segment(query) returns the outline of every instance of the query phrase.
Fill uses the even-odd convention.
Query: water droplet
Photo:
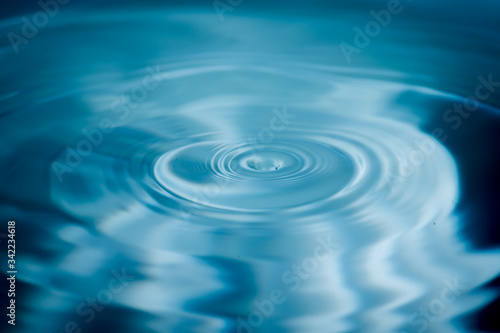
[[[248,167],[256,171],[265,172],[273,171],[277,171],[281,166],[281,164],[279,160],[274,159],[271,157],[265,157],[255,156],[247,161],[247,163]]]

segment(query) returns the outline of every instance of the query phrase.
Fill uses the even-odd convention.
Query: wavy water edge
[[[108,12],[83,19],[78,11],[56,19],[53,28],[30,42],[11,67],[2,69],[13,85],[2,86],[1,115],[12,124],[26,124],[20,131],[6,133],[13,146],[1,145],[4,156],[40,139],[38,160],[50,170],[36,186],[48,188],[50,206],[62,212],[60,224],[31,217],[32,224],[46,222],[56,248],[66,253],[51,263],[31,255],[19,260],[26,271],[19,278],[50,293],[37,301],[48,310],[73,311],[73,304],[94,287],[81,287],[81,281],[93,276],[93,285],[106,284],[102,274],[114,268],[114,256],[124,256],[131,272],[140,278],[113,299],[113,304],[137,311],[131,321],[155,331],[235,331],[255,308],[254,301],[266,300],[275,288],[282,289],[287,299],[256,331],[263,332],[390,332],[416,328],[407,321],[414,312],[440,295],[447,282],[460,278],[470,291],[449,304],[436,322],[429,323],[429,332],[464,332],[450,320],[476,309],[494,298],[495,294],[474,290],[499,273],[498,251],[473,252],[456,236],[461,217],[454,211],[460,192],[457,167],[452,155],[440,142],[420,129],[434,104],[451,103],[460,98],[452,92],[409,83],[418,79],[405,72],[309,64],[290,56],[271,56],[276,49],[250,55],[244,47],[238,52],[199,53],[179,62],[179,55],[168,54],[168,45],[153,47],[164,34],[143,24],[145,17],[132,12],[121,12],[112,23]],[[209,49],[205,36],[230,33],[209,23],[213,14],[194,15],[187,10],[182,14],[164,16],[148,12],[158,27],[178,26],[180,35],[169,35],[173,46],[189,36]],[[311,257],[320,237],[331,237],[338,246],[295,290],[287,272]],[[22,71],[35,70],[31,80],[19,79],[20,67],[54,39],[60,43],[44,52],[45,57]],[[142,47],[130,48],[126,38],[109,45],[109,37],[120,36],[126,31],[132,38],[143,35]],[[76,37],[93,39],[69,50],[60,44]],[[107,26],[100,37],[89,33],[96,24]],[[180,55],[197,53],[193,47],[175,50]],[[61,322],[43,324],[49,329],[59,329]],[[93,55],[87,45],[105,48]],[[414,96],[403,104],[400,98],[410,92]],[[43,249],[48,245],[34,239],[34,246]],[[14,19],[3,22],[2,29],[9,29]],[[192,31],[189,26],[202,26],[208,30]],[[227,48],[226,38],[216,41]],[[494,107],[482,104],[480,111]],[[40,323],[33,321],[27,332]],[[154,316],[145,320],[144,313]]]

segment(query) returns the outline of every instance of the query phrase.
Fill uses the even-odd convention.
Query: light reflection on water
[[[34,292],[26,300],[22,332],[59,332],[72,320],[84,331],[182,332],[465,332],[453,319],[489,304],[497,295],[478,288],[496,276],[500,268],[498,250],[474,251],[458,232],[464,218],[455,208],[461,197],[460,169],[444,138],[456,134],[472,113],[476,118],[497,112],[498,100],[494,91],[472,112],[457,115],[440,125],[434,116],[469,95],[477,97],[477,76],[495,75],[495,52],[479,52],[497,38],[479,24],[473,34],[484,37],[476,52],[457,53],[456,42],[444,28],[454,31],[456,25],[415,29],[423,9],[445,7],[424,2],[413,7],[405,3],[405,10],[347,62],[338,46],[341,42],[354,43],[355,27],[371,20],[363,15],[387,5],[380,1],[349,8],[331,4],[332,19],[321,13],[301,12],[295,3],[282,15],[270,4],[270,14],[259,15],[243,4],[225,14],[223,23],[211,5],[199,7],[114,8],[98,12],[76,6],[61,12],[15,55],[9,44],[2,44],[1,58],[10,65],[0,69],[7,83],[0,86],[2,181],[8,189],[2,215],[22,221],[26,244],[18,259],[22,272],[17,278]],[[452,56],[482,61],[471,68],[445,67],[442,60]],[[16,19],[3,21],[2,33],[18,28]],[[87,296],[102,302],[110,294],[110,304],[90,306]],[[424,42],[425,47],[402,43],[403,37]],[[477,40],[465,34],[463,41]]]

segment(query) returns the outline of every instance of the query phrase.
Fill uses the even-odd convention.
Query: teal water
[[[18,332],[63,332],[70,322],[83,332],[317,332],[482,332],[478,313],[498,298],[495,288],[483,288],[500,273],[495,210],[485,204],[498,198],[498,176],[491,174],[498,164],[496,155],[500,88],[498,4],[487,2],[375,1],[333,2],[198,2],[101,2],[59,4],[48,9],[46,25],[33,16],[41,10],[40,6],[1,20],[0,69],[1,193],[0,217],[18,222]]]

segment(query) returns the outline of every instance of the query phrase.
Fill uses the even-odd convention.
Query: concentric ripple
[[[201,186],[212,192],[213,197],[210,201],[210,206],[228,209],[238,209],[259,210],[292,208],[327,198],[342,190],[352,179],[356,172],[354,164],[343,151],[312,141],[300,141],[296,138],[281,142],[274,142],[260,149],[244,144],[225,145],[213,142],[206,142],[183,147],[177,150],[167,153],[159,158],[155,167],[155,176],[166,191],[192,202],[197,202],[198,191]],[[304,196],[304,191],[310,195]]]
[[[415,124],[398,118],[397,96],[412,92],[416,106],[421,101],[452,101],[453,96],[413,85],[395,84],[382,78],[354,78],[349,75],[320,70],[298,63],[269,67],[265,65],[227,65],[223,68],[205,62],[168,67],[157,76],[165,81],[155,90],[148,93],[148,100],[111,132],[59,182],[55,166],[68,164],[68,151],[63,152],[52,165],[52,197],[65,212],[94,227],[99,234],[132,248],[151,253],[151,259],[141,259],[152,267],[165,260],[171,265],[191,268],[179,271],[179,280],[190,280],[192,272],[217,272],[174,292],[175,304],[189,304],[195,296],[200,307],[205,308],[204,296],[218,290],[218,275],[241,274],[248,263],[255,280],[268,279],[271,285],[279,282],[283,273],[315,245],[315,240],[328,234],[342,241],[342,254],[316,276],[317,284],[308,284],[310,289],[325,285],[321,298],[302,290],[291,297],[296,299],[276,313],[283,318],[302,315],[292,309],[296,302],[324,303],[323,310],[332,314],[331,320],[341,321],[350,316],[359,320],[366,312],[370,322],[388,328],[400,325],[403,319],[397,316],[390,322],[379,320],[380,312],[392,317],[386,298],[376,296],[380,288],[392,290],[391,302],[417,305],[425,292],[421,289],[410,296],[407,291],[430,279],[427,275],[448,276],[450,271],[465,271],[487,261],[462,255],[450,259],[447,255],[426,252],[415,239],[426,236],[436,223],[445,227],[434,241],[447,248],[454,248],[452,212],[458,197],[458,175],[453,157],[435,138],[422,132]],[[158,315],[181,310],[172,304],[162,306],[156,290],[173,290],[176,282],[165,277],[163,272],[133,291],[130,297],[120,301],[123,305]],[[442,263],[405,278],[407,255],[420,252]],[[391,264],[395,272],[373,268],[385,265],[384,254],[390,248],[399,253]],[[196,97],[170,93],[171,88],[184,85],[197,91]],[[106,96],[88,96],[88,108],[99,111]],[[227,93],[221,94],[197,83],[216,79]],[[249,284],[226,281],[228,288],[242,293],[250,288]],[[288,90],[309,92],[292,97],[280,90],[280,82],[287,82]],[[341,299],[348,307],[342,310],[322,298]],[[238,313],[243,317],[253,306],[244,301]],[[76,148],[89,137],[86,132],[70,145]],[[261,87],[257,84],[263,77],[276,85]],[[187,308],[178,315],[190,322],[190,312]],[[457,313],[472,309],[470,303],[463,303]],[[367,295],[373,295],[373,304],[359,301]],[[476,284],[498,268],[492,266],[491,271],[472,283]],[[262,285],[257,291],[264,294],[271,291]],[[208,255],[221,265],[201,259]],[[361,258],[364,262],[359,267],[350,265]],[[370,91],[374,85],[377,89],[361,96],[358,91]],[[280,258],[272,267],[268,258]],[[316,327],[311,321],[303,327]],[[225,299],[225,288],[218,297]],[[103,114],[96,112],[97,122]],[[134,86],[134,82],[127,82],[126,87]]]
[[[430,223],[434,219],[448,215],[458,195],[456,169],[452,158],[434,138],[420,132],[415,126],[380,115],[368,117],[347,116],[334,109],[345,110],[342,100],[326,106],[314,101],[323,99],[326,89],[331,89],[330,94],[353,95],[358,108],[392,108],[391,100],[403,90],[419,91],[418,87],[399,85],[368,79],[357,80],[337,74],[330,77],[295,63],[291,68],[269,68],[263,65],[220,68],[216,66],[195,67],[191,70],[173,69],[157,74],[162,78],[169,78],[165,85],[175,85],[179,82],[200,82],[205,77],[218,77],[221,82],[245,78],[244,84],[231,86],[238,100],[229,95],[216,98],[200,96],[198,100],[179,106],[165,115],[159,115],[158,106],[165,103],[165,90],[161,87],[150,93],[150,101],[143,108],[140,118],[132,119],[133,127],[118,128],[108,135],[109,139],[95,148],[95,153],[83,159],[81,165],[65,175],[65,182],[54,182],[53,195],[63,199],[68,213],[90,216],[93,222],[103,227],[109,222],[104,216],[113,216],[128,202],[142,202],[148,206],[167,213],[173,221],[186,222],[186,214],[190,223],[225,225],[240,221],[270,225],[286,220],[288,225],[311,223],[319,216],[346,219],[362,213],[376,220],[380,205],[391,205],[391,214],[402,217],[412,213],[414,219],[398,225],[399,231]],[[287,81],[289,86],[321,92],[319,96],[311,95],[306,109],[301,98],[293,100],[293,105],[261,104],[254,96],[270,98],[276,91],[263,91],[250,84],[254,79],[263,76],[275,82]],[[377,93],[361,98],[356,93],[376,83],[378,87]],[[102,210],[90,211],[97,199],[107,212],[102,216]],[[72,188],[83,183],[88,190],[77,194]],[[60,166],[68,162],[68,151],[57,162]],[[431,186],[436,189],[429,194],[420,190]],[[113,187],[91,186],[97,182],[97,184],[113,184]],[[338,83],[331,88],[331,79]]]
[[[178,5],[164,8],[147,1],[134,11],[125,6],[114,11],[62,12],[14,55],[7,44],[1,44],[0,55],[10,62],[0,69],[7,84],[0,88],[0,121],[7,144],[0,145],[1,159],[9,202],[1,207],[27,225],[32,251],[19,256],[20,279],[37,291],[33,303],[26,309],[26,332],[61,332],[62,313],[72,320],[81,301],[103,289],[110,271],[121,266],[136,277],[99,315],[106,329],[119,318],[126,330],[141,332],[238,332],[238,326],[278,289],[285,298],[254,332],[410,332],[412,314],[442,294],[442,281],[460,278],[469,290],[446,307],[446,313],[432,322],[432,332],[466,332],[451,321],[488,303],[494,296],[475,290],[500,272],[499,252],[471,252],[456,231],[463,216],[455,212],[460,186],[456,161],[440,140],[423,129],[452,104],[462,100],[461,91],[467,88],[466,68],[443,67],[443,63],[455,58],[457,46],[447,33],[463,30],[427,24],[430,7],[437,6],[436,14],[449,11],[436,2],[412,3],[420,8],[413,20],[403,20],[410,7],[364,50],[350,64],[342,57],[337,44],[352,31],[352,24],[376,9],[372,0],[361,14],[364,1],[337,5],[326,20],[321,9],[314,16],[293,2],[287,3],[285,13],[272,2],[261,3],[259,10],[245,11],[246,2],[228,13],[222,26],[215,12]],[[499,59],[475,54],[468,48],[467,64],[496,65]],[[4,35],[16,30],[15,19],[0,22]],[[416,45],[428,39],[431,48],[424,58]],[[474,118],[492,106],[479,103]],[[275,10],[271,15],[255,16],[264,8]],[[293,7],[298,18],[286,11]]]

